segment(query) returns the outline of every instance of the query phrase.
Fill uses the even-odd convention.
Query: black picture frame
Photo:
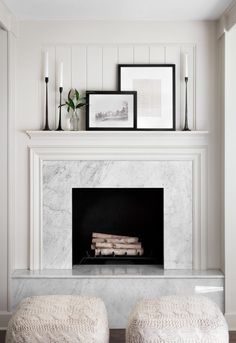
[[[166,126],[160,127],[139,127],[139,107],[137,103],[137,117],[136,128],[137,130],[154,131],[175,131],[176,129],[176,80],[175,71],[176,69],[175,64],[118,64],[118,89],[121,91],[126,91],[135,90],[128,87],[126,90],[123,83],[122,85],[122,71],[126,68],[139,68],[141,72],[141,67],[144,71],[144,68],[170,68],[171,70],[171,75],[172,79],[170,93],[171,91],[172,97],[171,95],[172,109],[170,114],[171,116],[171,126],[169,127],[164,127]],[[137,99],[139,99],[139,95],[137,91]]]
[[[137,92],[135,91],[86,91],[86,130],[103,131],[132,131],[136,129],[137,123]],[[129,120],[129,124],[127,127],[125,126],[109,126],[108,120],[106,120],[107,124],[106,126],[104,120],[104,126],[102,126],[100,122],[98,126],[94,125],[91,125],[92,121],[92,114],[94,118],[94,114],[91,113],[91,107],[92,107],[91,103],[93,95],[94,96],[104,96],[105,99],[107,94],[107,96],[111,95],[124,96],[131,96],[132,98],[132,105],[133,103],[132,110],[132,120]],[[104,109],[108,106],[104,104]],[[116,122],[114,120],[112,121],[111,119],[111,123],[112,123]],[[124,125],[124,123],[121,119],[121,123]],[[130,113],[127,114],[130,115]],[[128,109],[129,111],[129,106]],[[117,122],[118,124],[118,119]],[[132,126],[131,124],[132,121]]]

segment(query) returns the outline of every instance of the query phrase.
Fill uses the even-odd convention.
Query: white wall
[[[235,250],[236,234],[236,213],[235,209],[236,197],[236,138],[235,134],[236,130],[236,110],[235,112],[236,104],[235,94],[236,84],[236,68],[235,64],[236,58],[236,26],[226,34],[225,42],[226,46],[226,55],[225,59],[226,63],[226,73],[225,80],[226,84],[225,95],[225,172],[225,248],[226,252],[225,257],[225,273],[226,277],[225,281],[226,293],[225,305],[226,309],[226,316],[230,325],[231,329],[236,330],[236,299],[235,295],[236,285]]]
[[[28,139],[25,133],[26,129],[38,129],[42,127],[44,115],[44,86],[42,76],[42,51],[46,49],[50,50],[50,80],[55,80],[56,62],[62,59],[65,65],[65,85],[67,90],[72,86],[80,88],[115,89],[116,85],[115,67],[117,63],[152,63],[168,62],[177,64],[177,123],[179,128],[183,121],[183,85],[180,81],[181,53],[188,50],[192,59],[192,78],[190,86],[190,113],[197,130],[210,130],[209,165],[209,195],[208,208],[209,212],[208,239],[208,267],[220,267],[221,225],[220,202],[218,190],[220,181],[220,143],[218,138],[220,122],[216,106],[216,55],[217,51],[216,42],[216,26],[214,22],[159,23],[149,22],[84,22],[24,22],[20,24],[17,48],[16,83],[17,81],[16,116],[16,214],[15,243],[15,268],[27,268],[29,264],[29,176],[28,153],[27,147]],[[55,91],[55,82],[50,82],[50,122],[54,123],[57,101]]]
[[[1,125],[0,128],[0,213],[0,329],[6,327],[10,316],[9,310],[11,306],[10,278],[12,265],[11,251],[15,250],[10,248],[12,243],[14,242],[11,235],[15,227],[14,220],[15,196],[14,197],[15,185],[14,167],[15,161],[15,143],[14,109],[15,89],[15,77],[14,73],[15,69],[15,44],[17,29],[17,23],[15,18],[0,0],[0,27],[6,30],[0,29],[0,116]]]
[[[8,242],[8,231],[7,233],[8,225],[8,207],[7,209],[8,201],[8,151],[7,147],[8,137],[8,105],[7,101],[8,91],[8,85],[7,81],[8,77],[7,70],[8,65],[7,58],[7,51],[8,47],[7,40],[7,32],[0,29],[0,76],[1,74],[0,83],[0,123],[1,121],[0,130],[0,171],[1,175],[0,182],[0,311],[7,311],[7,297],[4,296],[7,294],[7,287],[8,271],[6,262]]]
[[[225,217],[224,209],[225,193],[225,179],[224,181],[225,173],[224,157],[225,155],[225,143],[224,145],[225,137],[225,34],[218,38],[217,47],[218,45],[218,60],[217,64],[218,82],[218,90],[217,92],[218,96],[219,122],[220,123],[218,135],[220,143],[220,152],[221,160],[220,164],[221,176],[221,180],[219,190],[219,197],[221,201],[221,261],[221,267],[222,271],[225,271],[225,221],[224,223]]]

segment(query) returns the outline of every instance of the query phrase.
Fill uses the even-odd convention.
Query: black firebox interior
[[[81,264],[152,264],[163,265],[163,247],[164,205],[164,192],[163,188],[74,188],[72,191],[72,260],[73,266]],[[128,236],[133,236],[138,237],[144,249],[144,256],[94,256],[94,252],[91,248],[92,234],[94,232]]]

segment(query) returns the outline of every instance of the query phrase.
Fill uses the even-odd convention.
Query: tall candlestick
[[[59,87],[61,87],[62,89],[63,85],[63,62],[60,63],[59,76]]]
[[[184,126],[183,131],[191,131],[188,126],[188,88],[189,72],[188,55],[189,54],[185,54],[184,57],[184,66],[183,70],[185,85],[185,115]]]
[[[46,131],[50,131],[48,116],[48,87],[49,77],[45,77],[46,91],[46,101],[45,116],[45,125],[43,130]]]
[[[44,77],[47,78],[49,77],[49,58],[48,51],[45,52],[44,61]]]
[[[187,78],[188,78],[189,74],[189,70],[188,59],[188,54],[185,54],[184,61],[184,77]]]
[[[59,113],[59,118],[58,127],[56,131],[62,131],[63,129],[62,130],[61,119],[61,113],[62,101],[62,97],[63,87],[60,86],[59,88],[60,98]]]
[[[187,90],[188,84],[188,77],[185,77],[185,121],[183,131],[191,131],[188,126],[188,94]]]

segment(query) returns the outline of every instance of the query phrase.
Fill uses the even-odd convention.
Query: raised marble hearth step
[[[110,328],[122,328],[126,327],[130,311],[142,297],[153,298],[172,294],[187,295],[201,294],[206,296],[212,300],[224,311],[224,276],[222,272],[218,270],[206,270],[202,271],[186,270],[165,270],[157,266],[151,265],[82,265],[73,269],[67,270],[44,270],[40,271],[18,270],[13,273],[11,282],[12,286],[13,301],[12,305],[14,309],[22,299],[28,296],[32,296],[42,294],[71,294],[89,296],[96,296],[101,297],[107,308]]]

